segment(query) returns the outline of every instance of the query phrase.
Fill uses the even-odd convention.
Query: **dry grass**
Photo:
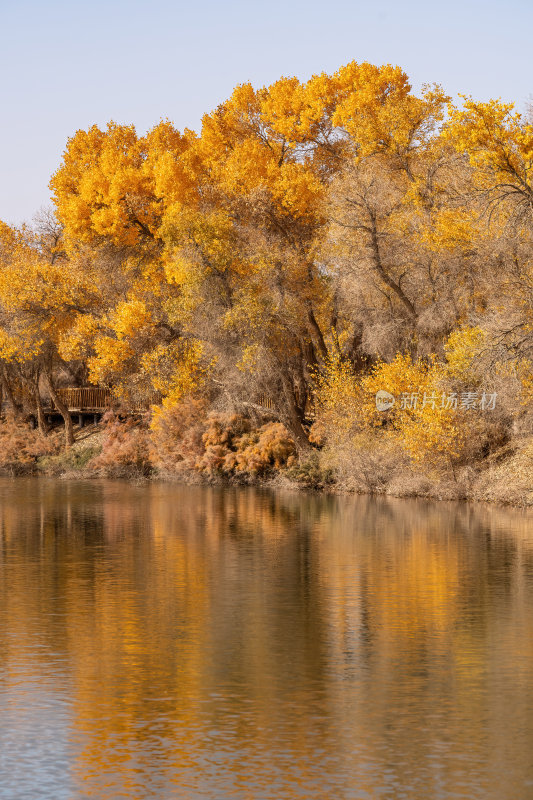
[[[533,435],[513,441],[513,447],[508,446],[494,455],[488,466],[479,477],[474,488],[474,495],[476,499],[492,501],[500,503],[521,506],[533,506]]]

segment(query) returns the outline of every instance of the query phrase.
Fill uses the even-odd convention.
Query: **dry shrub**
[[[407,468],[407,469],[397,471],[388,484],[386,489],[386,493],[391,496],[408,498],[413,497],[431,496],[434,485],[427,475]]]
[[[372,432],[365,432],[352,437],[347,437],[342,441],[337,439],[334,447],[326,446],[323,455],[323,462],[332,469],[340,485],[344,488],[351,491],[358,491],[383,492],[394,477],[409,470],[409,460],[401,448],[389,438]]]
[[[197,464],[198,469],[208,474],[228,474],[257,476],[281,469],[294,461],[296,454],[295,445],[287,430],[281,423],[269,422],[253,430],[251,421],[245,417],[238,415],[211,413],[208,418],[208,425],[203,437],[205,452]]]
[[[526,506],[533,506],[533,437],[526,437],[521,442],[517,442],[515,448],[506,447],[490,459],[490,466],[480,476],[475,486],[475,497],[478,499],[494,501],[501,503]]]
[[[237,451],[239,439],[251,430],[251,423],[249,419],[236,414],[211,412],[208,416],[206,429],[202,437],[204,452],[195,465],[198,470],[207,474],[228,473],[233,470],[232,458]]]
[[[294,464],[296,457],[296,450],[295,445],[286,428],[280,423],[270,422],[258,429],[242,435],[236,442],[237,449],[235,453],[231,453],[226,456],[224,467],[225,471],[243,472],[253,475],[263,475],[273,469],[278,470]]]
[[[511,433],[511,422],[490,412],[468,412],[463,415],[463,424],[466,432],[463,438],[463,445],[456,463],[460,465],[472,464],[486,458],[497,451],[509,441]]]
[[[154,466],[163,471],[178,472],[194,470],[205,449],[203,439],[206,427],[207,413],[206,403],[203,399],[187,396],[178,404],[156,409],[151,425],[150,446],[151,459]]]
[[[334,470],[329,467],[325,455],[324,451],[312,451],[306,458],[296,461],[296,459],[291,459],[285,474],[291,481],[295,481],[305,487],[313,489],[322,489],[329,486],[335,482]]]
[[[268,422],[255,429],[249,417],[234,413],[208,412],[206,400],[189,395],[174,405],[157,409],[151,424],[151,461],[158,469],[169,472],[188,473],[195,471],[208,477],[237,475],[242,477],[264,475],[270,471],[282,469],[295,458],[296,451],[294,443],[285,427],[278,422]]]
[[[152,471],[150,456],[148,432],[146,428],[132,418],[122,421],[118,415],[113,412],[109,412],[103,417],[104,431],[102,439],[102,451],[90,462],[89,467],[99,475],[107,477],[125,477],[146,476]]]
[[[40,458],[53,455],[60,452],[63,439],[62,433],[55,433],[45,436],[38,431],[30,428],[27,424],[19,422],[11,417],[6,417],[0,424],[0,471],[18,475],[31,473],[36,470],[37,463]]]

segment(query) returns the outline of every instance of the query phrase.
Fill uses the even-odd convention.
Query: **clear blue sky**
[[[180,128],[198,128],[202,115],[227,98],[236,84],[249,80],[258,87],[270,83],[282,75],[296,75],[304,80],[314,73],[333,71],[351,60],[398,64],[406,70],[416,88],[425,82],[440,82],[450,94],[466,93],[482,100],[498,96],[515,102],[522,111],[533,90],[533,0],[379,0],[375,2],[335,0],[202,1],[138,0],[0,0],[1,148],[0,219],[17,224],[32,217],[41,206],[49,204],[48,179],[59,164],[67,140],[76,130],[111,120],[135,124],[140,133],[167,117]]]

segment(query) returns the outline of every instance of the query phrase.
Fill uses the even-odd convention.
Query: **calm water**
[[[533,516],[518,512],[460,505],[361,498],[348,499],[158,485],[132,486],[118,482],[70,483],[31,479],[0,480],[0,799],[153,798],[257,800],[370,798],[530,800],[533,796]]]

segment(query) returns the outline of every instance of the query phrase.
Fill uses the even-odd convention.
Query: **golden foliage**
[[[479,103],[468,97],[456,108],[438,85],[414,93],[405,72],[398,66],[351,62],[332,74],[316,74],[306,81],[286,76],[263,88],[242,82],[225,102],[203,117],[199,134],[161,122],[141,137],[132,126],[113,123],[76,132],[67,143],[60,166],[50,181],[57,217],[39,230],[0,225],[0,359],[7,381],[39,393],[39,374],[54,372],[113,387],[116,396],[149,400],[157,390],[163,402],[153,410],[152,435],[162,445],[164,466],[175,458],[205,472],[258,474],[282,467],[313,445],[363,450],[372,439],[386,455],[401,450],[414,462],[441,467],[461,462],[476,436],[487,439],[490,424],[510,431],[519,414],[513,410],[511,395],[520,381],[524,388],[523,425],[530,400],[533,341],[532,187],[533,127],[502,100]],[[465,414],[443,401],[446,392],[479,388],[487,378],[507,385],[507,409],[488,424],[476,413]],[[255,408],[267,396],[273,421],[253,426],[245,416],[209,413],[209,408]],[[389,391],[397,400],[387,412],[376,409],[377,391]],[[189,444],[170,445],[172,435]],[[178,421],[183,411],[191,431]],[[205,425],[195,416],[201,407]]]

